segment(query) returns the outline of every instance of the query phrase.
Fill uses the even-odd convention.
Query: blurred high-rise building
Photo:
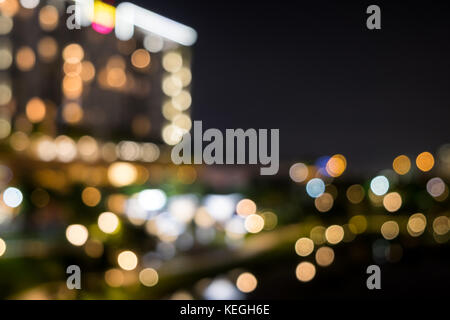
[[[117,155],[124,160],[131,160],[151,162],[157,159],[161,143],[172,145],[180,141],[182,134],[190,129],[191,45],[196,41],[196,34],[193,29],[130,3],[115,4],[91,0],[76,1],[50,0],[2,0],[0,6],[0,138],[11,136],[11,148],[20,151],[33,146],[33,141],[40,141],[33,152],[42,160],[58,160],[57,153],[48,150],[78,144],[72,159],[65,151],[65,160],[70,161],[89,149],[89,141],[98,145],[100,151],[102,147],[122,147],[122,152]],[[80,138],[84,139],[86,150],[80,150]]]

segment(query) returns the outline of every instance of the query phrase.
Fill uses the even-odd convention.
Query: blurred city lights
[[[142,207],[144,209],[150,211],[154,211],[161,210],[165,205],[167,201],[167,199],[166,195],[162,190],[156,189],[148,189],[140,192],[138,198],[139,203]]]
[[[334,155],[327,161],[326,166],[326,172],[332,177],[337,177],[341,176],[346,169],[347,165],[347,163],[346,159],[343,155],[337,154],[338,155]]]
[[[362,215],[355,215],[357,216],[353,216],[349,221],[349,223],[353,230],[356,234],[360,234],[365,232],[367,228],[367,219]]]
[[[74,64],[78,63],[82,61],[84,57],[84,51],[82,47],[78,44],[74,43],[68,45],[64,48],[62,52],[62,56],[65,61],[69,63]]]
[[[309,174],[309,171],[307,166],[303,163],[295,163],[290,167],[289,174],[290,178],[295,182],[299,183],[304,182],[307,178]]]
[[[421,213],[416,213],[412,215],[411,215],[409,219],[408,218],[407,229],[408,232],[411,236],[416,237],[422,235],[425,230],[427,224],[427,220],[425,216]]]
[[[196,212],[197,206],[197,198],[193,195],[185,195],[181,196],[177,196],[171,197],[168,206],[168,212],[176,219],[181,222],[186,223],[190,222],[193,218]]]
[[[173,107],[179,111],[183,111],[188,110],[192,103],[192,98],[190,93],[188,91],[184,90],[177,95],[173,97],[172,98],[171,102],[172,102]]]
[[[84,26],[92,25],[85,37],[77,37],[78,43],[69,43],[60,39],[63,6],[54,1],[24,0],[8,0],[0,0],[0,71],[11,74],[0,78],[0,136],[5,163],[0,164],[0,186],[4,189],[0,203],[0,229],[13,232],[13,238],[8,237],[8,258],[40,258],[52,253],[53,244],[47,244],[47,238],[32,239],[25,233],[32,229],[37,236],[62,225],[68,243],[83,248],[74,252],[98,259],[95,264],[83,264],[83,269],[95,269],[109,287],[104,293],[106,297],[141,296],[138,291],[162,283],[161,290],[147,290],[151,296],[191,299],[203,296],[208,299],[240,299],[260,286],[263,292],[268,283],[251,273],[232,269],[225,277],[222,270],[236,266],[245,258],[245,265],[253,267],[252,254],[262,252],[265,258],[286,244],[304,259],[295,269],[297,280],[309,283],[316,275],[316,267],[328,267],[335,262],[337,272],[342,266],[338,255],[348,248],[329,247],[343,242],[352,250],[346,262],[362,258],[361,248],[371,247],[375,263],[397,262],[424,241],[425,245],[446,243],[449,239],[450,225],[446,201],[449,195],[448,182],[450,175],[450,145],[441,146],[436,158],[429,152],[420,153],[414,161],[421,172],[433,171],[438,177],[411,170],[411,158],[401,154],[392,161],[392,167],[381,171],[371,180],[358,180],[351,174],[338,180],[347,170],[347,159],[341,154],[321,157],[312,165],[296,161],[288,170],[289,177],[296,184],[274,184],[269,191],[261,192],[259,183],[253,184],[250,174],[222,175],[213,169],[190,165],[174,166],[167,163],[169,147],[175,145],[192,126],[191,111],[193,100],[190,90],[192,79],[190,51],[176,43],[191,45],[197,40],[195,30],[128,3],[121,3],[117,9],[102,2],[77,0],[76,19]],[[58,76],[61,97],[49,95],[47,90],[22,91],[18,74],[31,79],[49,71]],[[168,275],[184,277],[184,272],[198,276],[196,267],[208,267],[210,262],[223,275],[202,281],[190,289],[172,287],[173,281]],[[34,43],[15,43],[21,23],[32,17],[39,33]],[[156,97],[131,114],[114,108],[131,102],[127,99],[115,106],[113,102],[129,95],[134,103],[146,101],[149,93]],[[94,44],[110,38],[113,42],[103,42],[110,55],[100,59],[93,52]],[[108,113],[116,115],[123,127],[110,129],[100,123],[116,120],[107,117]],[[405,227],[410,237],[425,235],[422,240],[399,236]],[[0,257],[7,251],[6,242],[0,238]],[[244,193],[208,194],[204,192],[230,192],[231,187]],[[305,183],[309,200],[298,194]],[[82,224],[70,224],[75,215],[81,215]],[[30,175],[23,174],[24,163],[29,166]],[[118,245],[132,249],[117,253]],[[115,28],[116,37],[99,35],[109,33]],[[37,8],[33,15],[23,8]],[[214,252],[232,253],[224,258]],[[426,212],[409,215],[414,209]],[[142,240],[133,250],[133,241]],[[107,109],[101,105],[103,93]],[[133,37],[137,26],[140,37]],[[205,269],[208,277],[215,271]],[[7,187],[12,182],[20,188]]]
[[[310,238],[314,243],[316,245],[320,245],[325,243],[326,241],[325,234],[326,228],[322,226],[316,226],[310,230]]]
[[[0,34],[3,35],[7,34],[12,30],[13,26],[13,21],[10,17],[2,15],[0,18]]]
[[[208,213],[209,213],[211,217],[217,221],[223,222],[229,219],[233,214],[235,210],[236,204],[236,196],[230,195],[207,195],[204,199],[204,204]]]
[[[441,178],[437,177],[430,179],[427,183],[426,188],[428,192],[431,196],[436,198],[441,196],[445,191],[446,190],[446,186],[444,182]]]
[[[66,237],[69,242],[75,246],[80,246],[84,245],[88,238],[88,231],[86,227],[82,225],[78,224],[74,224],[67,227],[66,232]]]
[[[251,214],[245,218],[245,227],[248,232],[253,233],[257,233],[261,231],[263,229],[264,225],[264,220],[260,215],[256,214]]]
[[[12,53],[11,50],[10,46],[8,42],[2,42],[4,41],[0,42],[0,59],[1,57],[0,66],[0,70],[4,70],[9,68],[11,65],[13,61]],[[1,29],[1,24],[0,26]],[[0,22],[1,23],[1,19]]]
[[[257,286],[257,282],[258,283],[256,278],[253,274],[248,272],[243,272],[245,273],[240,274],[237,279],[236,282],[236,286],[241,292],[245,293],[249,293],[255,290]]]
[[[74,160],[77,155],[77,150],[76,145],[74,140],[67,136],[63,135],[57,137],[54,141],[54,142],[56,148],[56,152],[58,159],[59,160],[63,162],[70,162]]]
[[[402,199],[399,193],[395,192],[391,192],[391,193],[386,194],[383,199],[383,204],[386,210],[390,212],[394,212],[399,210],[402,204]]]
[[[450,220],[448,217],[444,216],[440,216],[436,218],[435,218],[433,222],[433,231],[438,235],[444,235],[450,231]]]
[[[427,172],[431,170],[434,166],[435,161],[433,156],[431,153],[427,152],[422,152],[424,153],[419,154],[416,159],[416,164],[420,171]]]
[[[98,225],[101,231],[106,232],[104,233],[110,234],[115,232],[119,225],[119,220],[117,216],[113,213],[109,212],[105,212],[101,214],[100,214],[98,218]]]
[[[183,134],[187,131],[185,131],[180,128],[176,126],[171,124],[164,127],[162,132],[162,136],[165,143],[169,145],[174,145],[178,143],[182,140]]]
[[[54,60],[57,54],[58,50],[58,44],[55,39],[49,36],[46,36],[39,40],[37,47],[37,51],[41,60],[45,62],[50,62]]]
[[[45,5],[40,9],[39,14],[39,21],[41,28],[45,31],[53,31],[58,25],[59,20],[59,16],[58,9],[55,7],[51,5]]]
[[[97,258],[101,257],[104,251],[104,247],[102,242],[98,240],[94,239],[89,239],[85,244],[84,248],[86,253],[89,257],[96,258]]]
[[[32,9],[38,6],[40,1],[41,0],[20,0],[20,4],[25,8],[30,9]]]
[[[182,91],[182,83],[180,79],[174,76],[166,76],[163,81],[162,84],[162,89],[165,94],[170,97],[174,97],[179,95]]]
[[[397,237],[399,233],[399,227],[397,222],[393,221],[386,221],[381,227],[381,233],[386,240],[391,240]]]
[[[156,228],[156,232],[160,239],[164,241],[175,241],[179,235],[180,235],[185,231],[186,225],[182,222],[176,219],[170,214],[165,212],[155,217]]]
[[[349,201],[354,204],[358,204],[362,202],[364,198],[365,194],[364,188],[360,185],[356,184],[349,187],[346,192],[346,195]]]
[[[317,198],[322,195],[325,191],[325,184],[322,179],[318,178],[314,178],[309,181],[308,182],[306,186],[306,190],[309,196],[313,198]]]
[[[162,63],[165,70],[172,73],[178,72],[181,68],[183,64],[183,60],[181,55],[179,53],[173,52],[169,52],[164,55]]]
[[[100,203],[101,199],[101,195],[100,191],[96,188],[92,187],[87,187],[82,191],[82,195],[81,195],[83,203],[87,206],[91,207],[95,207],[96,206]]]
[[[147,50],[141,49],[139,49],[132,53],[131,60],[133,66],[139,69],[143,69],[148,67],[150,65],[151,57],[150,59],[150,55]]]
[[[155,286],[158,282],[159,278],[158,274],[156,270],[152,268],[144,268],[139,274],[139,279],[142,284],[147,287],[151,287]]]
[[[7,247],[5,242],[4,240],[0,238],[0,257],[3,256],[6,251]]]
[[[296,270],[296,278],[302,282],[308,282],[312,280],[315,276],[316,272],[316,268],[315,267],[312,263],[308,262],[305,261],[298,264]]]
[[[112,185],[117,187],[121,187],[132,184],[137,178],[137,170],[132,164],[124,162],[117,162],[110,165],[108,169],[108,179]]]
[[[156,34],[167,39],[181,44],[187,46],[194,44],[197,38],[196,32],[191,28],[147,10],[128,2],[125,2],[118,5],[116,9],[116,18],[115,22],[116,26],[116,36],[122,40],[128,40],[134,35],[134,26],[136,26],[154,34]]]
[[[145,36],[143,43],[144,46],[149,52],[154,53],[160,52],[163,49],[164,45],[164,40],[159,36],[153,34],[149,34]]]
[[[295,250],[298,255],[304,257],[309,255],[313,252],[314,248],[314,243],[311,239],[304,237],[299,239],[298,239],[295,244]]]
[[[378,176],[374,178],[373,178],[370,184],[370,187],[373,193],[378,196],[382,196],[382,195],[386,194],[389,189],[389,183],[388,179],[384,176]]]
[[[248,232],[245,225],[245,219],[242,217],[238,216],[234,216],[226,222],[225,228],[226,234],[229,238],[236,239],[242,239],[244,235]]]
[[[35,66],[35,62],[36,60],[34,51],[29,47],[22,47],[17,50],[15,59],[18,69],[24,72],[29,71]]]
[[[327,164],[330,158],[329,156],[322,156],[315,160],[315,167],[316,167],[319,174],[325,177],[329,177],[329,175],[326,169]]]
[[[0,105],[4,105],[10,102],[12,97],[12,93],[11,88],[8,84],[2,83],[0,83]]]
[[[32,202],[36,207],[43,208],[48,205],[49,201],[50,201],[50,197],[47,191],[44,190],[39,188],[40,189],[35,189],[31,194],[31,200]]]
[[[334,251],[332,248],[324,246],[325,247],[320,247],[316,252],[315,259],[318,265],[322,267],[326,267],[332,264],[335,256]]]
[[[192,80],[192,74],[189,68],[185,67],[182,67],[181,69],[176,72],[175,73],[174,75],[181,80],[183,87],[185,87],[189,86]]]
[[[195,222],[198,226],[206,228],[213,226],[214,222],[214,220],[208,212],[206,208],[204,207],[200,207],[196,212],[194,219]]]
[[[122,251],[118,256],[117,260],[119,265],[123,270],[127,270],[128,271],[133,270],[137,267],[138,261],[138,259],[135,253],[131,251]]]
[[[116,288],[122,286],[124,283],[124,275],[122,270],[118,269],[114,268],[116,269],[110,269],[105,272],[105,282],[111,287]]]
[[[256,205],[253,200],[247,199],[243,199],[239,201],[236,207],[236,213],[244,217],[250,215],[255,214],[257,209]]]
[[[29,100],[26,106],[26,114],[31,123],[36,123],[41,122],[44,118],[46,114],[46,107],[43,101],[36,97]]]
[[[74,102],[72,102],[65,105],[64,105],[62,114],[64,119],[67,123],[74,124],[79,123],[83,118],[83,110],[80,105]]]
[[[229,280],[220,278],[214,280],[208,285],[203,294],[207,300],[235,300],[241,298],[241,294],[236,288]]]
[[[278,221],[278,217],[275,213],[271,212],[264,212],[260,214],[263,217],[264,221],[264,229],[267,230],[273,230],[277,225]]]
[[[92,28],[96,31],[102,34],[106,34],[110,33],[113,29],[115,24],[115,7],[112,6],[100,1],[94,1],[94,11],[92,23]]]
[[[14,208],[18,207],[22,202],[23,201],[23,197],[22,193],[19,189],[12,187],[10,187],[3,191],[3,200],[5,204],[9,207]]]
[[[332,225],[326,229],[325,234],[326,240],[331,244],[337,244],[343,240],[344,236],[344,230],[341,226],[337,225]]]
[[[317,210],[321,212],[328,212],[333,206],[334,200],[332,195],[328,193],[323,193],[323,194],[316,198],[314,203]]]
[[[89,82],[92,81],[95,75],[95,68],[91,61],[82,61],[81,66],[81,70],[80,75],[81,79],[85,82]]]
[[[408,173],[410,170],[411,166],[411,162],[409,158],[405,155],[400,155],[394,159],[393,164],[392,166],[395,172],[400,175],[404,175]]]

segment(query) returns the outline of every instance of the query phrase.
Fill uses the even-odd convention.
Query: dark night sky
[[[450,141],[450,18],[450,5],[448,1],[328,1],[293,1],[183,0],[154,0],[135,2],[156,12],[193,27],[198,31],[199,38],[194,48],[193,118],[204,122],[204,127],[229,128],[280,128],[282,159],[289,160],[342,152],[354,168],[368,168],[379,169],[389,166],[394,156],[403,153],[414,155],[425,150],[434,152],[439,145]],[[366,7],[371,4],[379,4],[382,10],[382,30],[370,31],[366,29]]]

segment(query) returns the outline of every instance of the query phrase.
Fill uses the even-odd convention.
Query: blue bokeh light
[[[318,178],[314,178],[309,181],[306,186],[306,190],[309,196],[313,198],[316,198],[322,195],[325,191],[325,184],[322,179]]]

